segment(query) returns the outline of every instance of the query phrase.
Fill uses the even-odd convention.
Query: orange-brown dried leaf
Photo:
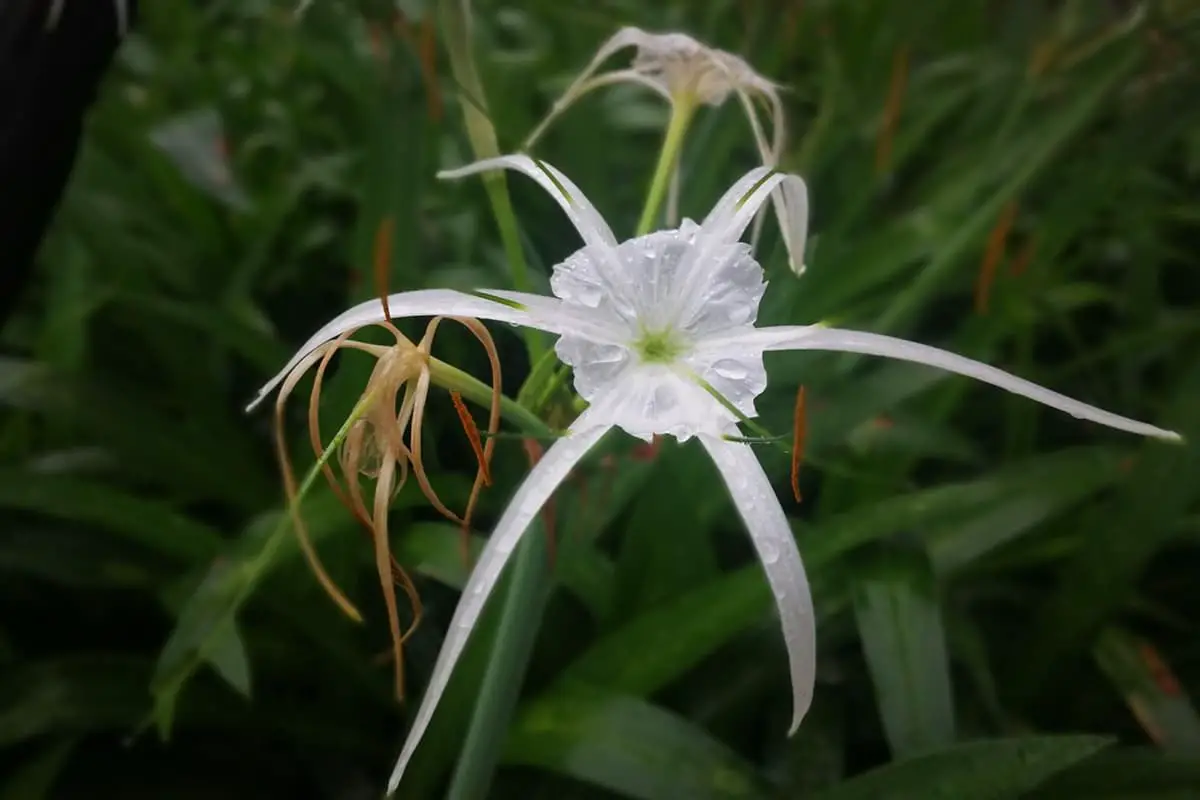
[[[375,290],[382,303],[386,321],[390,323],[391,317],[388,296],[394,225],[392,216],[388,214],[381,219],[374,235],[373,262]]]
[[[909,46],[905,44],[898,48],[894,54],[889,83],[889,88],[880,129],[876,143],[875,165],[877,174],[884,174],[890,167],[894,140],[903,105],[909,70]]]
[[[362,616],[327,573],[307,534],[307,530],[298,506],[298,489],[287,446],[284,428],[284,409],[287,400],[303,372],[313,363],[307,358],[288,377],[281,388],[276,402],[274,420],[274,433],[277,455],[284,483],[287,504],[299,545],[317,580],[343,612],[356,621],[362,621]]]
[[[1036,252],[1037,243],[1035,238],[1031,237],[1024,244],[1018,253],[1014,258],[1009,269],[1009,274],[1013,277],[1018,277],[1024,274],[1031,263]]]
[[[989,306],[991,290],[994,283],[997,268],[1004,256],[1006,249],[1006,244],[1017,214],[1017,203],[1011,200],[1004,208],[989,234],[976,285],[975,296],[975,311],[980,314],[986,314]]]
[[[390,568],[391,556],[388,532],[388,510],[396,464],[396,459],[387,453],[381,463],[377,481],[373,508],[374,530],[374,548],[376,567],[384,599],[392,645],[392,656],[394,663],[395,692],[398,700],[402,700],[404,696],[403,640],[400,628],[398,606]]]
[[[800,385],[797,395],[794,409],[793,424],[794,429],[791,460],[791,486],[796,503],[803,502],[799,484],[799,472],[803,457],[806,433],[806,418],[805,387]]]
[[[422,67],[422,76],[424,80],[428,102],[428,107],[431,120],[436,123],[442,120],[444,106],[438,77],[437,60],[437,48],[436,31],[431,14],[422,21],[420,36],[420,60]]]
[[[473,417],[464,402],[460,393],[452,390],[450,394],[452,402],[468,440],[478,464],[478,469],[484,485],[490,487],[492,482],[488,462],[484,454],[483,445],[480,434]]]

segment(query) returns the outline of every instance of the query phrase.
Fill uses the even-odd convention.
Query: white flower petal
[[[683,370],[660,364],[644,364],[627,362],[626,366],[601,387],[588,410],[595,423],[620,427],[631,435],[649,442],[656,434],[673,436],[682,441],[703,433],[718,436],[736,421],[735,417]],[[577,384],[579,389],[579,366],[576,366]]]
[[[788,654],[793,692],[793,715],[790,733],[794,733],[810,706],[815,682],[816,660],[815,616],[809,586],[799,551],[782,509],[763,469],[749,446],[709,436],[700,436],[700,440],[720,472],[746,526],[765,572],[777,605]]]
[[[553,294],[575,307],[590,309],[627,331],[626,344],[646,333],[677,332],[683,341],[754,322],[765,287],[761,268],[752,258],[749,245],[743,243],[719,244],[701,250],[697,242],[697,225],[686,219],[678,229],[659,231],[626,241],[600,259],[598,249],[584,247],[554,267],[550,282]],[[697,281],[697,270],[708,276],[706,281]]]
[[[771,197],[787,252],[791,270],[798,276],[805,272],[805,250],[809,212],[809,202],[807,188],[801,179],[783,181]]]
[[[514,169],[532,178],[559,203],[579,232],[587,246],[608,249],[615,248],[617,243],[611,230],[603,218],[579,188],[560,171],[543,161],[537,160],[525,155],[508,155],[483,160],[455,169],[438,172],[439,179],[455,179],[479,173],[503,168]]]
[[[590,331],[603,325],[602,321],[591,322],[586,310],[564,308],[560,301],[536,295],[496,290],[489,293],[523,304],[524,308],[515,308],[500,302],[447,289],[430,289],[392,294],[387,299],[392,319],[440,315],[480,318],[540,329],[554,333],[579,329]],[[254,409],[305,356],[324,343],[351,329],[385,321],[383,304],[376,298],[348,309],[320,329],[305,342],[282,370],[262,387],[246,410]]]
[[[571,305],[557,298],[509,290],[489,290],[479,290],[479,294],[485,297],[495,296],[519,305],[521,310],[527,311],[535,320],[545,321],[547,325],[536,325],[530,326],[564,335],[569,334],[603,344],[625,344],[629,338],[624,326],[618,325],[607,315],[590,308]],[[556,327],[550,327],[549,322],[557,322]]]
[[[693,247],[679,269],[686,277],[686,286],[674,299],[673,322],[701,336],[709,336],[720,330],[754,322],[764,287],[762,267],[753,259],[751,248],[738,240],[747,226],[772,192],[780,193],[778,209],[788,218],[783,232],[790,252],[795,249],[802,254],[807,224],[807,193],[804,181],[797,176],[777,172],[768,166],[752,169],[728,190],[701,224],[693,239]],[[708,318],[703,325],[697,321]]]
[[[605,434],[609,428],[595,424],[593,415],[585,412],[575,422],[566,436],[551,446],[518,489],[480,555],[463,591],[419,707],[388,784],[388,794],[395,792],[405,769],[426,730],[460,656],[491,592],[497,583],[505,565],[526,529],[570,471]]]
[[[520,149],[527,150],[532,147],[554,120],[582,96],[603,85],[629,80],[648,86],[668,98],[672,97],[665,85],[634,70],[625,70],[606,74],[593,78],[593,74],[614,54],[627,47],[640,46],[651,34],[637,28],[624,28],[615,33],[598,49],[590,62],[554,103],[549,112],[524,142]],[[617,73],[624,77],[617,78]]]
[[[1179,434],[1088,405],[986,364],[930,346],[879,334],[814,326],[780,326],[715,337],[703,343],[702,350],[711,357],[721,353],[745,354],[748,348],[760,350],[815,350],[849,352],[880,356],[927,365],[976,379],[1067,413],[1072,416],[1136,434],[1175,441],[1182,440]]]
[[[785,218],[781,220],[785,241],[790,242],[789,251],[795,250],[802,256],[807,230],[808,211],[807,188],[802,178],[791,174],[776,172],[773,167],[763,166],[752,170],[734,184],[718,202],[701,224],[704,237],[710,241],[721,242],[735,242],[772,192],[780,192],[786,207]]]
[[[740,353],[724,353],[712,358],[705,350],[690,353],[683,361],[702,379],[708,383],[712,388],[747,417],[756,417],[755,399],[767,388],[768,382],[761,351],[750,349]]]
[[[668,90],[662,83],[633,69],[624,69],[589,77],[590,72],[584,72],[554,104],[547,115],[529,135],[522,145],[521,150],[527,152],[537,143],[551,124],[575,102],[595,89],[621,83],[633,83],[650,89],[672,104],[673,100]]]
[[[798,276],[804,272],[804,250],[807,232],[808,212],[807,188],[801,183],[786,181],[770,196],[788,255],[790,268]],[[777,167],[785,140],[785,121],[779,94],[769,83],[767,89],[759,92],[770,100],[772,110],[773,142],[768,140],[752,98],[745,88],[739,87],[737,91],[738,97],[751,128],[764,165],[768,167]],[[752,242],[756,248],[764,217],[760,214],[755,220]]]

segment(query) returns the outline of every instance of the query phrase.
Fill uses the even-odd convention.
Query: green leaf
[[[1169,755],[1142,749],[1109,749],[1059,773],[1028,795],[1028,800],[1168,800],[1194,800],[1200,781],[1200,760]]]
[[[281,523],[286,512],[265,514],[251,524],[225,555],[217,559],[181,610],[176,625],[159,657],[150,686],[155,699],[154,716],[162,736],[168,736],[178,695],[201,663],[211,661],[218,665],[222,675],[241,691],[249,692],[249,671],[233,625],[238,612],[266,575],[279,564],[281,551],[294,555],[299,554],[289,525]],[[356,523],[329,494],[322,494],[303,504],[300,509],[314,543],[336,531],[352,528]]]
[[[1200,756],[1200,719],[1185,690],[1157,649],[1148,642],[1120,629],[1110,628],[1101,634],[1093,651],[1099,666],[1118,690],[1143,728],[1155,743],[1169,751],[1192,756]]]
[[[1179,430],[1188,439],[1182,446],[1148,440],[1135,458],[1130,475],[1110,501],[1092,508],[1077,525],[1086,532],[1082,546],[1066,568],[1058,589],[1037,615],[1038,622],[1026,651],[1030,654],[1021,676],[1025,694],[1048,691],[1065,675],[1062,667],[1087,650],[1104,623],[1127,602],[1146,565],[1172,538],[1172,523],[1184,514],[1200,495],[1200,418],[1195,413],[1195,398],[1200,395],[1200,361],[1193,362],[1175,390],[1162,427]]]
[[[235,621],[230,620],[226,625],[216,630],[211,644],[205,653],[205,658],[223,679],[243,696],[248,698],[251,694],[251,686],[250,667],[242,638]]]
[[[657,467],[642,479],[642,493],[634,504],[622,538],[617,565],[617,598],[619,615],[625,619],[642,610],[656,607],[719,574],[711,527],[707,522],[714,504],[731,507],[731,502],[706,458],[687,448],[664,444]]]
[[[1117,482],[1123,476],[1121,452],[1105,447],[1076,447],[1023,460],[1005,467],[992,475],[961,487],[966,503],[972,497],[978,498],[973,509],[953,520],[931,524],[921,531],[934,566],[939,573],[952,573],[966,567]]]
[[[226,417],[206,408],[192,408],[193,415],[185,417],[165,411],[150,400],[146,388],[123,386],[94,379],[70,378],[53,373],[42,364],[0,357],[0,403],[34,413],[50,421],[82,427],[91,438],[121,457],[126,473],[157,483],[187,497],[207,495],[249,511],[261,508],[264,497],[276,497],[275,480],[264,471],[251,440],[243,435],[240,419],[235,427]]]
[[[945,746],[955,739],[954,704],[945,632],[932,574],[927,563],[917,555],[888,551],[873,567],[856,572],[853,591],[855,616],[883,725],[894,756],[899,758]]]
[[[1049,736],[978,741],[911,758],[870,771],[817,796],[817,800],[1002,800],[1015,798],[1039,785],[1052,775],[1093,754],[1110,744],[1111,740],[1094,736]]]
[[[224,151],[226,144],[222,120],[218,111],[212,108],[204,108],[183,113],[157,126],[149,134],[150,141],[167,156],[188,182],[211,197],[239,211],[249,210],[251,204],[250,199],[236,180],[230,169],[228,158]]]
[[[536,766],[598,785],[627,797],[654,800],[763,797],[759,782],[751,766],[720,742],[678,716],[635,697],[579,686],[542,698],[524,709],[510,733],[505,753],[507,763]]]
[[[42,526],[14,527],[0,533],[0,572],[31,576],[63,586],[77,589],[128,588],[154,588],[177,573],[177,568],[138,545],[130,545],[125,541],[99,535],[92,529]]]
[[[160,503],[130,495],[120,489],[88,480],[50,475],[39,475],[28,471],[0,470],[0,508],[25,511],[59,519],[95,525],[184,564],[194,563],[212,557],[220,550],[223,540],[218,532]]]
[[[562,672],[556,685],[560,687],[580,683],[636,694],[653,692],[681,675],[734,636],[764,618],[771,607],[772,599],[760,566],[756,563],[717,579],[674,600],[642,614],[597,641]]]
[[[48,747],[21,767],[0,786],[0,800],[44,800],[51,797],[54,786],[78,743],[75,739],[67,739]]]
[[[976,245],[993,226],[1004,205],[1018,195],[1092,118],[1103,100],[1137,64],[1137,50],[1128,47],[1106,60],[1102,73],[1038,121],[1039,125],[1023,138],[1008,142],[1012,152],[1007,156],[1015,168],[1003,175],[1004,182],[975,207],[972,216],[955,227],[948,239],[942,241],[935,256],[897,296],[875,328],[882,332],[891,331],[908,321],[960,261],[970,247]]]
[[[403,528],[394,545],[394,554],[399,562],[417,572],[459,590],[466,585],[469,566],[464,563],[460,547],[461,530],[452,524],[439,522],[415,522]],[[611,561],[592,544],[571,540],[561,543],[554,566],[557,579],[574,594],[597,616],[603,615],[612,602],[613,584],[615,568]],[[468,541],[471,564],[475,563],[486,542],[481,536],[471,535]]]
[[[122,656],[75,656],[58,659],[31,661],[0,672],[0,747],[6,747],[51,733],[79,733],[112,728],[132,728],[147,706],[145,687],[150,665],[145,659]]]
[[[1031,529],[1038,522],[1069,503],[1114,481],[1120,474],[1121,451],[1090,445],[1016,461],[978,479],[906,492],[820,520],[817,525],[804,527],[799,541],[807,564],[824,563],[864,545],[903,530],[915,530],[925,539],[932,561],[941,572],[965,565]]]

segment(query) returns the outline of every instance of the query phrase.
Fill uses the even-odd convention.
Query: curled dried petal
[[[283,413],[286,402],[299,379],[315,361],[316,357],[310,357],[301,362],[288,376],[278,396],[275,409],[274,430],[277,454],[283,478],[288,507],[301,549],[313,572],[322,586],[343,612],[356,621],[362,621],[361,614],[327,574],[310,540],[298,506],[298,490],[285,437]],[[314,356],[326,357],[328,352],[314,351]]]

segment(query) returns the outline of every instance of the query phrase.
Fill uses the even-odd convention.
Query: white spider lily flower
[[[759,74],[740,56],[707,46],[684,33],[651,33],[635,27],[624,27],[601,45],[590,63],[553,105],[549,113],[525,141],[522,150],[529,151],[555,119],[582,96],[597,88],[620,83],[633,83],[650,89],[666,99],[674,114],[688,119],[697,105],[720,106],[732,96],[736,96],[750,126],[763,165],[776,168],[786,145],[786,120],[780,96],[780,86]],[[775,194],[772,201],[783,232],[791,268],[798,276],[804,269],[803,236],[798,240],[791,237],[785,222],[789,215],[786,196]],[[618,52],[631,47],[636,49],[631,67],[598,73],[603,63]],[[670,224],[676,223],[679,186],[677,168],[672,174],[668,201],[667,218]],[[756,101],[765,104],[771,131],[769,137]],[[757,220],[753,240],[757,241],[761,217]]]
[[[744,416],[755,415],[754,400],[768,385],[762,355],[767,350],[818,350],[866,353],[916,362],[967,375],[1082,418],[1142,435],[1178,440],[1177,434],[1089,406],[982,363],[927,346],[877,334],[813,326],[754,327],[765,285],[763,271],[740,236],[772,191],[788,191],[791,200],[787,222],[795,236],[804,237],[807,202],[802,179],[756,167],[732,187],[699,225],[686,220],[680,227],[618,242],[600,215],[573,183],[549,165],[518,155],[490,159],[440,175],[453,178],[498,168],[515,168],[536,180],[567,211],[585,245],[555,268],[550,282],[555,298],[497,289],[478,296],[447,290],[421,290],[389,296],[391,317],[444,315],[477,317],[533,327],[559,335],[555,352],[574,369],[574,388],[590,405],[545,453],[515,494],[488,541],[466,585],[388,788],[394,791],[427,726],[488,597],[524,531],[576,463],[614,426],[649,441],[656,433],[698,439],[713,460],[745,524],[776,600],[788,655],[793,692],[792,732],[810,707],[815,675],[815,621],[810,593],[800,555],[781,506],[750,446],[735,440],[738,417],[709,391],[713,389]],[[316,333],[259,395],[259,401],[308,353],[350,328],[383,319],[383,305],[375,299],[348,310]]]

